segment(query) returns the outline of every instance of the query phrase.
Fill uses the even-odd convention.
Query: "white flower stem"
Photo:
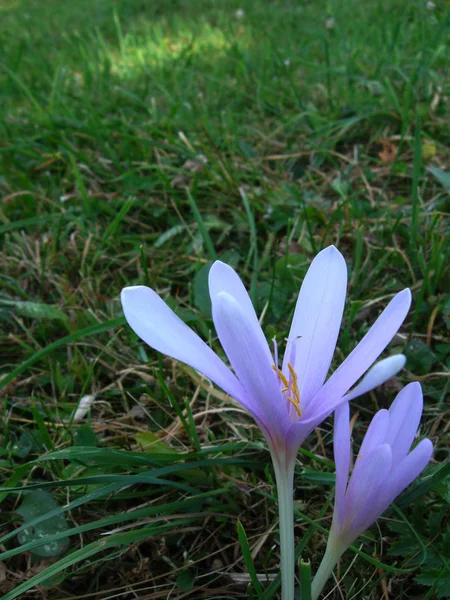
[[[272,457],[276,480],[278,495],[279,524],[280,546],[280,564],[282,587],[282,591],[281,600],[294,600],[295,578],[295,557],[294,534],[293,486],[293,478],[294,474],[295,460],[288,460],[283,456],[278,456],[272,453]]]
[[[312,600],[318,600],[324,586],[332,573],[334,568],[345,550],[345,546],[330,533],[330,537],[329,537],[326,550],[318,570],[313,580],[311,589],[312,593]]]

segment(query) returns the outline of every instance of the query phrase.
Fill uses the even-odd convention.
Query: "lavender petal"
[[[405,318],[411,304],[411,294],[409,289],[405,289],[394,297],[362,340],[335,372],[329,378],[313,399],[314,405],[320,410],[333,398],[342,397],[347,391],[375,361],[396,333]]]
[[[386,442],[390,444],[393,452],[393,468],[405,458],[414,440],[421,418],[423,407],[423,399],[421,387],[417,381],[406,386],[396,397],[389,410],[390,421],[386,437]]]
[[[359,453],[359,456],[366,457],[377,447],[387,442],[386,437],[389,425],[389,412],[385,408],[376,413],[371,422],[364,437]],[[356,460],[355,469],[357,468],[359,464],[363,464],[363,460]]]
[[[415,480],[428,464],[433,454],[433,446],[431,441],[426,438],[419,443],[395,468],[387,479],[384,488],[384,492],[380,501],[381,505],[379,511],[380,514],[392,503],[399,494]]]
[[[221,292],[225,292],[231,296],[240,306],[247,320],[251,324],[254,336],[256,337],[259,345],[266,355],[269,361],[273,362],[271,353],[265,336],[260,325],[254,308],[246,289],[238,275],[232,267],[220,261],[215,261],[212,266],[209,273],[209,290],[212,304],[214,304],[218,296]]]
[[[272,438],[283,439],[290,424],[286,403],[281,391],[270,360],[260,343],[259,332],[254,323],[236,300],[226,292],[221,292],[213,299],[213,318],[219,338],[231,364],[246,393],[247,399],[253,413],[257,414]]]
[[[349,416],[349,404],[346,402],[340,405],[335,411],[334,430],[334,456],[336,468],[335,501],[334,518],[339,529],[342,525],[345,517],[344,508],[344,500],[350,468],[351,454],[350,421]]]
[[[364,467],[353,472],[347,490],[345,498],[345,520],[343,528],[345,537],[352,541],[377,518],[377,499],[380,495],[380,491],[390,471],[392,458],[391,450],[389,444],[383,444],[367,456],[359,459],[364,462]]]
[[[128,323],[135,333],[151,347],[175,359],[185,363],[202,373],[226,392],[238,400],[242,398],[244,394],[241,384],[227,366],[167,305],[152,289],[144,286],[125,287],[121,294],[121,300],[124,313]]]
[[[297,302],[289,336],[283,363],[283,372],[288,376],[288,364],[291,360],[292,345],[295,344],[295,364],[292,365],[297,373],[301,398],[305,406],[322,385],[328,372],[334,351],[341,323],[346,294],[347,276],[346,264],[342,255],[334,246],[330,246],[318,254],[313,261],[303,281]]]

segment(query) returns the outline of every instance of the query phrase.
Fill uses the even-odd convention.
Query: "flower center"
[[[293,366],[295,364],[296,352],[296,343],[300,336],[297,336],[291,345],[290,361],[288,362],[287,366],[289,373],[289,380],[278,366],[278,354],[276,338],[273,338],[274,350],[274,364],[272,364],[272,368],[276,374],[279,383],[283,386],[281,390],[285,398],[294,408],[299,418],[302,414],[300,407],[300,391],[299,391],[297,375]],[[288,342],[291,340],[285,340]]]
[[[282,387],[281,391],[285,396],[286,400],[291,403],[294,407],[298,416],[301,417],[300,400],[300,393],[298,388],[298,384],[297,375],[291,363],[287,364],[290,376],[288,380],[280,368],[273,364],[272,368],[276,374],[279,380],[284,387]]]

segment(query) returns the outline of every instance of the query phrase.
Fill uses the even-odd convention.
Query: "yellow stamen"
[[[288,396],[287,399],[294,407],[299,417],[301,417],[300,402],[300,392],[299,392],[297,375],[294,370],[294,369],[290,363],[288,363],[288,368],[291,378],[290,383],[288,380],[281,370],[281,369],[272,364],[272,368],[283,385],[284,387],[281,389],[282,393],[290,392],[292,395]]]
[[[287,399],[294,407],[299,417],[301,417],[301,411],[299,406],[294,399],[289,396],[288,395]]]
[[[280,368],[278,368],[274,365],[272,365],[272,368],[279,378],[285,387],[286,389],[281,390],[286,392],[289,387],[289,383],[287,379],[283,373],[282,372]]]
[[[299,416],[301,416],[300,405],[300,393],[298,387],[298,382],[297,375],[294,369],[290,363],[288,363],[288,367],[292,380],[291,384],[292,386],[292,391],[294,396],[294,400]]]

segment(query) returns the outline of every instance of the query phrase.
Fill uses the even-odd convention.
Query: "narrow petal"
[[[345,520],[342,533],[346,539],[352,541],[369,526],[377,518],[376,501],[382,490],[391,468],[391,450],[389,444],[383,444],[365,458],[362,458],[365,466],[352,474],[345,498]]]
[[[341,323],[346,294],[347,278],[347,271],[345,261],[341,254],[334,246],[330,246],[319,253],[313,261],[302,284],[297,302],[291,327],[283,363],[283,372],[288,375],[288,362],[291,362],[292,348],[295,343],[295,364],[292,365],[297,373],[300,393],[303,402],[305,406],[322,385],[327,375],[335,348]]]
[[[404,366],[406,362],[406,356],[399,354],[384,359],[376,363],[367,373],[356,387],[343,397],[348,401],[349,401],[368,392],[384,383],[399,372]]]
[[[416,447],[390,474],[381,490],[376,506],[376,519],[380,516],[400,494],[404,490],[416,479],[425,468],[429,462],[433,453],[433,445],[429,439],[423,439]]]
[[[366,457],[377,447],[386,442],[386,437],[389,425],[389,412],[383,408],[375,414],[368,428],[362,443],[354,471],[356,471],[359,466],[364,464],[364,457]]]
[[[324,420],[343,403],[349,401],[374,387],[381,384],[397,372],[397,369],[401,369],[405,361],[404,355],[396,355],[380,361],[370,370],[358,385],[348,394],[342,397],[329,398],[319,404],[315,402],[306,407],[303,414],[302,422],[303,430],[307,424],[311,424],[308,433],[304,439]]]
[[[432,442],[428,439],[424,439],[409,453],[393,471],[386,483],[386,487],[388,494],[389,503],[393,502],[397,496],[413,482],[425,468],[431,459],[433,452],[433,447]]]
[[[335,513],[334,517],[337,521],[336,525],[340,529],[344,521],[344,498],[347,485],[350,467],[351,455],[350,425],[349,412],[349,404],[346,402],[340,405],[335,411],[334,430],[334,455],[336,470],[335,499]]]
[[[331,376],[312,400],[319,409],[333,398],[343,396],[350,387],[362,376],[378,357],[399,329],[409,309],[411,301],[411,294],[409,289],[405,289],[394,297],[361,341],[340,366]]]
[[[218,295],[222,292],[226,292],[240,305],[241,309],[251,326],[261,348],[267,356],[268,360],[273,361],[269,346],[260,325],[254,308],[246,289],[238,275],[232,267],[220,261],[215,261],[211,267],[209,274],[209,289],[212,305],[216,300]]]
[[[221,343],[254,411],[261,415],[261,420],[272,437],[279,440],[284,437],[290,424],[286,403],[283,397],[275,374],[272,368],[271,360],[260,343],[259,333],[255,328],[255,324],[247,315],[236,300],[226,292],[221,292],[214,297],[212,307],[214,323]]]
[[[121,298],[123,310],[128,323],[135,333],[151,347],[173,358],[189,365],[205,375],[219,386],[226,392],[238,400],[242,398],[244,394],[241,384],[227,366],[167,305],[152,289],[144,286],[134,286],[122,289]]]
[[[385,441],[391,445],[393,456],[393,468],[403,460],[408,453],[416,435],[419,425],[423,408],[423,399],[421,387],[418,382],[414,382],[405,387],[396,397],[389,410],[390,420],[389,427]]]

